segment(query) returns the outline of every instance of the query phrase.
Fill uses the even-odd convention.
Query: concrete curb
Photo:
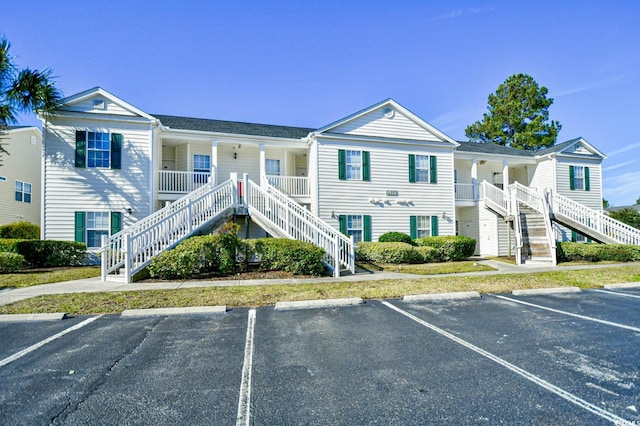
[[[174,315],[203,314],[220,314],[226,312],[226,306],[207,306],[203,307],[192,307],[170,308],[135,309],[121,311],[121,317],[157,316]]]
[[[38,321],[55,321],[64,319],[66,313],[44,313],[42,314],[4,314],[0,315],[0,322],[15,322]]]
[[[572,293],[576,293],[581,291],[581,289],[577,287],[561,287],[557,288],[543,288],[537,289],[515,290],[512,291],[512,295],[519,296],[541,295],[554,294]]]
[[[461,300],[479,298],[481,297],[479,292],[472,291],[470,292],[463,292],[447,293],[431,294],[409,295],[405,295],[401,301],[409,303],[416,302],[431,302],[435,301],[456,300]]]
[[[363,303],[363,298],[345,298],[343,299],[308,300],[304,301],[282,302],[277,302],[275,306],[275,310],[286,310],[305,309],[326,308],[358,305]]]
[[[620,283],[618,284],[612,284],[604,285],[605,290],[606,289],[629,289],[640,288],[640,283]]]

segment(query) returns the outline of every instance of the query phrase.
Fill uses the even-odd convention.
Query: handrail
[[[550,249],[551,258],[552,258],[553,265],[557,265],[556,241],[555,236],[551,222],[550,211],[551,213],[551,207],[548,195],[548,191],[545,191],[540,199],[543,207],[542,209],[547,237]]]
[[[512,204],[513,212],[512,212],[514,220],[513,224],[515,237],[516,241],[515,250],[516,264],[519,265],[523,264],[522,257],[523,240],[522,233],[522,225],[520,215],[520,211],[516,196],[515,190],[511,192]]]
[[[266,183],[264,189],[247,178],[247,203],[249,208],[260,214],[281,230],[287,236],[303,241],[310,242],[321,247],[325,250],[325,262],[333,269],[334,275],[339,276],[340,264],[346,267],[355,274],[355,248],[351,238],[344,235],[302,206],[294,201],[278,189]]]
[[[516,182],[509,186],[510,191],[515,192],[516,200],[525,204],[541,213],[543,212],[544,208],[542,200],[540,194],[533,188],[528,187],[523,185],[518,182]]]
[[[264,180],[271,186],[277,188],[289,196],[298,197],[306,197],[310,195],[308,177],[294,176],[280,176],[266,175]]]
[[[622,244],[640,245],[640,230],[610,217],[599,211],[590,208],[574,201],[556,192],[552,192],[551,201],[554,214],[560,214],[585,227],[590,229],[596,233]]]
[[[234,182],[229,180],[215,187],[212,183],[206,184],[169,205],[146,217],[127,228],[109,237],[104,236],[100,250],[102,258],[102,281],[111,273],[119,273],[120,269],[124,268],[125,282],[129,283],[133,275],[149,263],[151,259],[163,251],[173,246],[228,208],[233,207],[235,200]]]
[[[490,202],[487,204],[493,205],[503,210],[507,215],[511,213],[509,198],[506,193],[502,190],[496,187],[485,180],[481,181],[481,198],[484,198],[485,203]]]

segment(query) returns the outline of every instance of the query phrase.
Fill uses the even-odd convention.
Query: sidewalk
[[[109,292],[207,287],[242,286],[285,284],[300,284],[330,282],[345,282],[368,281],[394,279],[408,279],[451,276],[449,275],[423,275],[388,272],[372,272],[343,276],[338,278],[330,277],[324,277],[301,279],[275,279],[241,280],[199,281],[175,281],[149,282],[125,284],[114,282],[102,282],[100,277],[71,281],[40,285],[16,289],[0,291],[0,306],[42,295],[91,292]],[[554,266],[538,265],[518,266],[495,260],[478,260],[479,263],[494,267],[496,271],[486,271],[451,274],[457,276],[475,276],[538,272],[562,271],[584,269],[593,269],[633,265],[630,263],[568,266]]]

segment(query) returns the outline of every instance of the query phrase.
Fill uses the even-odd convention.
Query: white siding
[[[242,179],[243,173],[249,173],[249,176],[252,181],[258,183],[260,182],[260,155],[259,146],[256,145],[242,144],[239,150],[235,144],[236,149],[234,150],[233,145],[218,143],[218,165],[217,182],[221,183],[229,179],[230,173],[234,172],[238,174],[238,179]],[[234,152],[236,153],[236,158],[234,158]]]
[[[1,160],[0,175],[5,179],[0,181],[0,225],[20,221],[27,221],[40,226],[41,200],[41,167],[42,141],[41,134],[34,128],[29,129],[18,129],[10,131],[8,135],[0,135],[0,140],[8,154],[2,154]],[[15,188],[16,180],[31,184],[31,202],[27,203],[15,200]]]
[[[558,193],[565,196],[590,208],[601,211],[602,209],[602,180],[601,165],[599,160],[579,159],[567,157],[558,157],[556,163],[557,189]],[[571,190],[570,185],[569,166],[576,166],[589,167],[590,179],[590,190],[579,189]]]
[[[480,254],[479,215],[478,206],[474,206],[472,207],[462,207],[456,209],[456,219],[458,222],[459,235],[462,235],[476,239],[476,246],[474,254]]]
[[[63,110],[68,111],[96,114],[104,114],[136,117],[137,115],[118,104],[111,101],[99,95],[97,95],[79,102],[65,106]],[[102,101],[103,103],[98,105],[94,105],[94,102]]]
[[[387,118],[383,112],[384,108],[379,108],[330,130],[331,133],[340,133],[344,134],[406,139],[432,141],[440,141],[440,138],[436,136],[398,111],[395,112],[391,118]]]
[[[149,173],[151,130],[149,126],[113,122],[109,125],[101,120],[98,125],[84,121],[58,120],[48,124],[45,136],[46,173],[45,178],[45,239],[74,240],[74,211],[119,211],[123,213],[123,228],[153,212],[149,202],[150,180]],[[124,140],[122,151],[122,168],[118,170],[75,167],[75,129],[117,133],[123,134]],[[132,209],[132,215],[125,213],[128,208]]]
[[[451,146],[421,148],[396,144],[380,144],[372,143],[356,145],[349,143],[323,140],[319,138],[319,167],[318,171],[319,189],[319,214],[321,218],[338,229],[338,219],[331,214],[371,215],[372,240],[376,241],[381,234],[391,231],[410,232],[409,216],[439,216],[439,235],[455,235],[454,214],[453,167],[453,154]],[[370,182],[338,179],[338,149],[359,149],[370,152]],[[408,166],[408,154],[433,155],[437,156],[437,183],[409,183]],[[374,204],[368,201],[372,198],[388,200],[383,204]],[[398,191],[398,196],[386,196],[386,190]],[[410,203],[398,204],[396,200],[408,200]],[[448,218],[442,218],[443,211]]]
[[[535,188],[542,189],[549,188],[555,190],[556,186],[554,180],[555,159],[549,158],[545,158],[538,162],[535,169],[530,186]]]

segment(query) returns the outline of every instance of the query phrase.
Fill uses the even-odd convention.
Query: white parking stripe
[[[592,290],[594,291],[609,294],[625,297],[636,298],[640,299],[640,296],[617,292],[610,291],[604,290]]]
[[[101,317],[103,315],[99,315],[88,319],[39,342],[23,350],[0,361],[0,367],[4,366],[41,347],[48,343],[57,339],[75,330],[79,329]]]
[[[563,389],[556,386],[510,363],[503,359],[484,350],[413,315],[383,300],[382,304],[424,326],[487,358],[512,371],[543,388],[552,392],[566,400],[578,406],[618,425],[631,425],[634,424],[614,414],[584,400]]]
[[[608,321],[573,313],[564,311],[535,304],[499,295],[493,295],[494,297],[521,304],[565,315],[610,326],[630,330],[636,332],[640,332],[640,328],[626,325],[618,323]]]
[[[238,426],[250,425],[251,390],[252,382],[251,384],[253,353],[253,346],[256,311],[255,309],[250,309],[248,315],[248,321],[245,346],[244,361],[242,372],[242,377],[240,391],[236,424]]]

